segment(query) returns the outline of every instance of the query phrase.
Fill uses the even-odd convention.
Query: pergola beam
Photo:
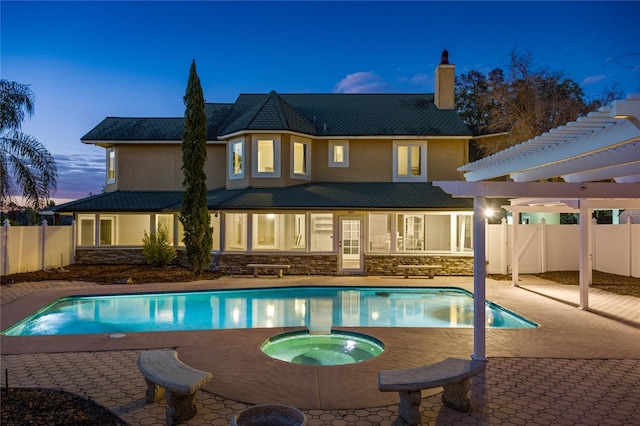
[[[614,167],[631,163],[640,162],[640,142],[633,143],[593,153],[564,161],[538,167],[510,174],[514,181],[522,181],[526,182],[552,178],[558,176],[564,177],[572,174],[587,173],[591,171],[599,169],[605,173],[602,178],[595,180],[608,179],[610,175],[616,177],[630,174],[633,168],[624,173],[615,171]],[[565,178],[565,181],[579,182],[590,181],[594,181],[589,179],[585,180],[569,180]],[[634,167],[640,167],[637,163]],[[603,168],[609,168],[606,172]]]
[[[465,179],[469,181],[485,180],[544,167],[553,166],[557,163],[571,161],[584,156],[592,156],[603,151],[640,142],[640,96],[635,94],[613,103],[565,125],[550,130],[541,135],[482,159],[462,166],[457,170],[465,172]],[[560,176],[573,172],[564,171],[544,178]],[[544,179],[540,177],[525,178],[531,180]],[[607,155],[598,155],[599,162]],[[615,150],[608,154],[615,154]]]
[[[640,162],[636,162],[628,164],[619,165],[612,167],[608,167],[601,169],[577,172],[561,176],[567,182],[579,182],[596,181],[608,179],[612,177],[617,178],[635,175],[640,169]]]
[[[494,161],[491,156],[460,168],[461,172],[466,170],[465,179],[469,181],[477,181],[499,177],[554,163],[582,156],[586,153],[597,152],[617,146],[624,142],[640,139],[640,129],[629,120],[621,119],[615,119],[617,123],[598,131],[574,138],[562,138],[555,140],[547,140],[542,136],[498,153]],[[537,141],[549,143],[542,148],[534,146]],[[532,152],[529,148],[534,148]]]

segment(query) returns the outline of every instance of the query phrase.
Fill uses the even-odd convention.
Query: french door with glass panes
[[[339,272],[345,274],[358,274],[363,272],[362,232],[363,228],[364,218],[360,217],[341,217],[339,224],[340,233],[339,248]]]

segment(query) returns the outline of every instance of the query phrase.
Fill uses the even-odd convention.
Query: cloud
[[[54,154],[58,171],[58,182],[57,189],[54,195],[55,198],[76,199],[87,197],[91,193],[96,194],[102,192],[105,182],[105,160],[103,155],[68,155]]]
[[[349,74],[338,83],[334,88],[334,93],[370,93],[383,92],[387,91],[387,85],[380,76],[370,71],[368,72],[358,72],[351,74]]]
[[[585,86],[597,83],[602,81],[607,77],[604,75],[597,75],[595,76],[589,76],[584,79],[581,85]]]
[[[424,73],[417,73],[412,76],[408,77],[400,77],[399,82],[406,86],[410,90],[414,90],[417,88],[421,90],[432,85],[432,77]]]

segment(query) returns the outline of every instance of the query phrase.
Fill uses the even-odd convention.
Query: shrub
[[[162,266],[167,265],[173,262],[176,256],[176,249],[170,245],[168,229],[165,226],[159,225],[155,233],[148,234],[144,231],[143,244],[143,255],[147,263],[154,266]]]

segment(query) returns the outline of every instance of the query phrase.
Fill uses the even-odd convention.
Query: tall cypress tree
[[[179,218],[184,228],[184,241],[186,249],[187,259],[195,275],[201,275],[204,269],[211,264],[212,231],[207,203],[206,175],[204,169],[206,158],[206,119],[204,97],[199,78],[196,72],[195,59],[191,65],[189,78],[184,101],[186,107],[185,112],[185,124],[182,142],[182,169],[184,177],[183,185],[185,189],[182,206]]]

